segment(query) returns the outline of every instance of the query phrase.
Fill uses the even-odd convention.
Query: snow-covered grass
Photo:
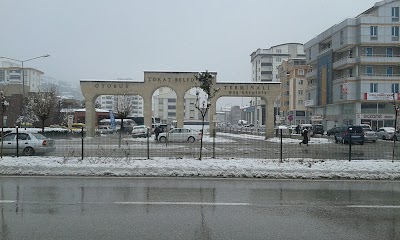
[[[86,158],[82,160],[78,158],[48,157],[3,157],[0,161],[0,174],[5,175],[52,175],[75,176],[149,176],[194,177],[222,177],[226,178],[231,177],[236,178],[240,177],[251,178],[278,178],[293,179],[297,178],[308,179],[400,179],[400,161],[391,162],[390,160],[361,160],[357,161],[335,160],[288,159],[281,162],[277,159],[273,160],[255,159],[205,159],[201,160],[191,159],[173,159],[159,158],[145,159],[103,158]]]
[[[207,158],[200,160],[189,158],[153,158],[149,159],[104,157],[86,157],[82,160],[77,157],[48,157],[44,156],[24,157],[14,157],[8,156],[0,159],[0,174],[5,175],[52,175],[75,176],[142,176],[201,177],[212,177],[237,178],[241,177],[250,178],[278,178],[293,179],[297,178],[312,179],[395,179],[400,180],[400,161],[382,160],[355,160],[350,162],[346,160],[322,160],[298,158],[286,159],[282,162],[278,159],[219,158],[215,159]],[[280,138],[276,137],[265,140],[263,136],[240,134],[218,133],[215,142],[231,143],[244,138],[250,138],[274,142],[281,142]],[[331,139],[315,137],[310,139],[310,144],[324,144],[331,143]],[[293,138],[283,138],[282,142],[286,144],[298,144],[300,139],[293,135]],[[147,141],[147,138],[123,138],[127,141]],[[204,142],[214,141],[209,135],[204,135]],[[110,151],[117,146],[107,144],[107,151]]]

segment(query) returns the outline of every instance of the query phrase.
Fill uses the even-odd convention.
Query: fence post
[[[82,153],[81,160],[85,159],[84,158],[84,128],[82,125],[81,132],[81,149]]]
[[[149,136],[150,138],[149,133],[149,128],[147,128],[147,159],[151,158],[149,156],[150,151],[149,150]]]
[[[213,138],[213,157],[215,160],[215,141],[216,133],[216,129],[213,129],[213,134],[212,132]]]
[[[351,161],[351,156],[352,142],[351,133],[349,130],[349,161]]]
[[[283,161],[283,142],[282,137],[283,139],[283,135],[282,133],[283,129],[280,129],[280,163],[284,162]]]
[[[18,132],[18,126],[16,126],[16,131],[17,137],[16,135],[17,140],[16,138],[17,142],[17,143],[16,146],[17,144],[16,156],[19,157],[19,143],[18,134],[19,130]]]

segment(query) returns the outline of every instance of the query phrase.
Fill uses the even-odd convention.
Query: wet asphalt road
[[[296,180],[218,179],[179,178],[110,178],[54,177],[0,177],[0,239],[236,239],[363,239],[400,239],[400,185],[398,181],[330,181]]]

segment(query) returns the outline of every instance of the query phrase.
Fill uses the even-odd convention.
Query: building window
[[[370,83],[370,91],[371,93],[375,93],[378,92],[378,83]]]
[[[280,63],[282,61],[280,57],[278,57],[277,56],[276,61]]]
[[[299,85],[303,85],[303,80],[301,78],[299,81]]]
[[[281,49],[276,49],[276,53],[281,53]]]
[[[303,90],[298,90],[298,95],[303,95]]]
[[[311,59],[311,47],[308,51],[309,59],[310,61]]]
[[[387,76],[393,76],[393,67],[388,67],[387,66],[386,71]]]
[[[387,48],[386,51],[387,57],[393,57],[393,48]]]
[[[370,26],[370,36],[377,36],[378,34],[378,26]]]
[[[399,26],[393,26],[392,29],[392,37],[399,37]]]
[[[391,87],[392,93],[399,93],[399,83],[392,83]]]
[[[175,103],[176,101],[176,99],[174,98],[172,99],[168,99],[168,103]]]
[[[373,48],[371,47],[367,47],[366,50],[366,54],[368,57],[372,57],[373,55]]]
[[[344,35],[343,31],[340,31],[340,44],[342,45],[344,42]]]
[[[399,18],[399,7],[392,7],[392,18]]]
[[[371,66],[367,66],[366,69],[366,75],[368,76],[372,76],[373,74],[373,67]]]
[[[298,69],[298,75],[303,76],[304,76],[304,69]]]

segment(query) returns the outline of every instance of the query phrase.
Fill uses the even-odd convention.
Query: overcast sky
[[[149,70],[188,71],[217,71],[218,81],[233,82],[251,82],[250,54],[258,48],[269,48],[275,45],[290,42],[305,43],[328,28],[347,18],[356,16],[374,5],[377,0],[220,0],[142,0],[0,0],[0,56],[23,60],[50,53],[50,58],[36,59],[23,65],[40,69],[47,75],[62,81],[70,81],[78,83],[80,79],[92,78],[101,79],[132,78],[138,80],[143,80],[143,71]]]

